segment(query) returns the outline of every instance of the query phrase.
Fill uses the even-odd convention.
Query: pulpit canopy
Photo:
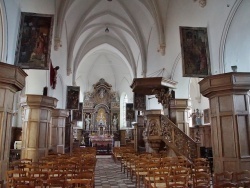
[[[152,90],[159,90],[163,89],[166,90],[171,89],[171,90],[176,88],[176,86],[177,82],[163,77],[149,77],[147,78],[134,78],[132,83],[130,87],[131,87],[133,92],[146,95],[153,95],[156,93]]]

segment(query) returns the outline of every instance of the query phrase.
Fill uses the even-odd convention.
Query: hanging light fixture
[[[109,28],[107,27],[106,26],[105,33],[109,33]]]

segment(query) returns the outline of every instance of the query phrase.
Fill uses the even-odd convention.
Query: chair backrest
[[[87,179],[70,179],[72,180],[68,180],[67,183],[67,187],[71,188],[74,187],[82,187],[89,188],[93,187],[91,185],[91,180]]]
[[[167,176],[166,179],[166,187],[169,188],[188,188],[188,175],[177,174],[179,175],[175,175]]]
[[[235,180],[238,185],[239,186],[248,187],[246,186],[247,184],[250,185],[250,171],[248,170],[242,170],[244,171],[237,172],[233,174],[235,178]]]
[[[215,173],[214,176],[214,183],[215,187],[219,187],[221,185],[225,183],[231,183],[233,180],[233,172],[225,171],[220,173]]]
[[[231,182],[225,182],[223,183],[222,183],[218,185],[214,186],[217,188],[238,188],[238,187],[237,183]]]
[[[47,186],[45,187],[54,188],[65,188],[66,187],[66,183],[65,179],[48,179],[47,182]]]
[[[150,184],[154,186],[150,186],[152,187],[166,187],[166,176],[167,178],[170,174],[169,170],[167,169],[162,168],[160,169],[155,169],[153,173],[153,183]]]
[[[203,172],[198,172],[200,173],[195,173],[193,176],[193,186],[196,187],[202,187],[206,188],[205,187],[209,188],[210,186],[210,181],[211,177],[209,173]]]

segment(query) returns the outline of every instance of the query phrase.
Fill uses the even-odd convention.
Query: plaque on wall
[[[134,93],[134,110],[142,111],[146,110],[146,96],[143,94]]]
[[[82,113],[83,103],[79,103],[79,109],[77,110],[73,110],[73,120],[78,121],[82,121]]]
[[[67,102],[66,109],[74,109],[78,110],[79,108],[79,103],[80,87],[78,86],[67,86]]]

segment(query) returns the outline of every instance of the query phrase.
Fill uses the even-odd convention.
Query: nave
[[[99,155],[97,155],[97,161],[95,171],[95,188],[135,188],[135,182],[132,182],[130,178],[126,177],[128,176],[122,172],[121,171],[121,166],[119,161],[115,162],[112,157],[113,156],[107,155],[103,155],[105,156]]]

